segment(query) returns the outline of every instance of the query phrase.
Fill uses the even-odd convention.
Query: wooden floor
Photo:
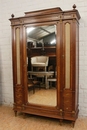
[[[54,87],[49,88],[51,89],[43,89],[45,88],[37,89],[39,88],[35,89],[35,93],[33,95],[33,91],[29,91],[28,97],[28,101],[31,103],[39,104],[44,105],[52,106],[56,106],[57,102],[57,95],[56,88]]]
[[[27,114],[24,119],[23,113],[22,115],[20,112],[17,117],[14,116],[14,112],[12,107],[4,106],[0,106],[0,130],[87,130],[87,117],[79,117],[76,121],[74,128],[72,128],[71,123],[72,122],[67,121],[63,121],[62,127],[61,125],[60,127],[59,120],[57,119],[55,119],[43,117],[31,115]]]

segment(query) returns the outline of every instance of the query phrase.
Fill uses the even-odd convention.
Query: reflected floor
[[[29,103],[33,103],[38,104],[52,106],[56,106],[57,103],[55,102],[57,101],[56,98],[57,97],[56,94],[56,88],[52,87],[54,88],[46,89],[42,88],[40,89],[36,88],[38,89],[35,89],[35,93],[33,95],[33,93],[31,90],[28,94],[28,99]]]

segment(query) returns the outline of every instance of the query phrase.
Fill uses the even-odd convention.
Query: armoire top
[[[11,25],[17,25],[28,24],[32,23],[45,22],[52,21],[50,22],[55,21],[67,20],[76,19],[78,21],[80,19],[80,15],[77,9],[76,10],[76,5],[73,5],[73,9],[72,10],[68,10],[64,11],[59,7],[47,9],[35,11],[27,12],[25,12],[25,16],[19,17],[15,17],[14,14],[12,14],[10,19],[9,20],[11,21]]]
[[[58,13],[62,11],[63,10],[59,7],[55,7],[57,8],[53,8],[41,10],[29,12],[25,12],[25,16],[30,16],[43,15],[49,14]]]

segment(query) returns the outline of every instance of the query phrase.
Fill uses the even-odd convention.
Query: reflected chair
[[[33,95],[35,92],[35,88],[38,87],[39,87],[40,90],[40,81],[37,80],[33,78],[28,78],[28,87],[31,91],[33,88]]]
[[[35,87],[33,81],[33,79],[32,78],[28,78],[28,89],[31,90],[33,89],[33,95],[35,92]]]
[[[41,82],[36,78],[38,77],[34,77],[33,80],[33,82],[35,86],[36,89],[36,87],[40,89],[40,86]]]
[[[32,57],[31,60],[32,71],[33,71],[33,67],[44,67],[46,72],[47,69],[46,68],[48,65],[49,57],[47,56],[34,56],[36,57]]]

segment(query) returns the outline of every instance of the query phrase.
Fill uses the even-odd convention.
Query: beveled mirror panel
[[[26,31],[27,35],[27,65],[28,83],[28,102],[30,103],[43,105],[52,106],[56,106],[57,102],[57,98],[56,78],[56,32],[56,26],[54,25],[47,25],[43,26],[37,26],[27,27]]]

